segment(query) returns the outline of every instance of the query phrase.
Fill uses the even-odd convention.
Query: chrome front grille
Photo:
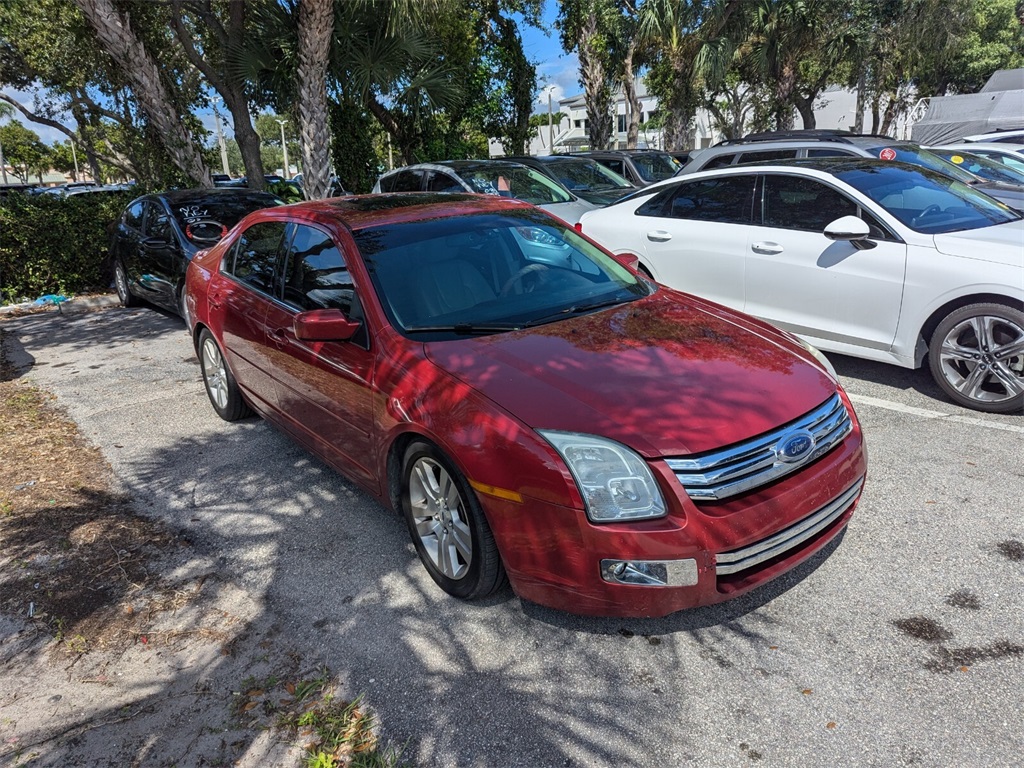
[[[740,549],[718,554],[716,558],[716,572],[718,576],[730,575],[757,565],[792,550],[826,528],[845,513],[856,501],[863,486],[863,477],[852,486],[823,507],[792,526],[770,537]]]
[[[836,393],[825,403],[789,425],[765,434],[744,443],[698,457],[682,459],[667,459],[668,464],[692,500],[697,501],[721,500],[766,484],[797,470],[818,458],[842,441],[852,430],[852,421],[840,397]],[[810,447],[800,455],[790,455],[789,446],[799,446],[811,443]]]

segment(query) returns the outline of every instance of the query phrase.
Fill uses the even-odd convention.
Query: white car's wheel
[[[952,312],[940,322],[932,336],[929,347],[929,364],[934,379],[950,398],[960,404],[977,410],[996,413],[1014,413],[1024,411],[1024,312],[1005,305],[985,303],[966,306]]]

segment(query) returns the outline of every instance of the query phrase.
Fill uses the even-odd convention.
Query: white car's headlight
[[[594,522],[610,522],[656,518],[664,516],[667,512],[665,501],[649,467],[639,455],[622,444],[596,436],[574,433],[540,430],[540,434],[551,443],[568,465],[584,500],[588,517]]]
[[[794,340],[807,350],[822,366],[832,377],[838,381],[838,375],[833,366],[824,354],[817,348],[801,338],[794,335]]]

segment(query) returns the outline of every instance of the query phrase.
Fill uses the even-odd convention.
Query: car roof
[[[155,193],[145,196],[146,199],[162,199],[173,205],[191,202],[198,199],[205,199],[209,202],[215,203],[218,198],[225,199],[235,199],[249,197],[263,197],[279,201],[278,197],[268,192],[252,190],[247,188],[197,188],[195,189],[177,190]]]
[[[711,148],[734,147],[744,145],[758,145],[772,143],[781,143],[787,145],[798,142],[816,144],[824,142],[834,142],[849,145],[874,147],[881,143],[888,145],[917,146],[912,142],[878,134],[856,134],[835,130],[817,129],[808,130],[776,131],[754,133],[738,139],[727,139],[719,142]]]
[[[340,223],[353,231],[374,227],[445,217],[508,210],[536,210],[532,205],[519,200],[493,195],[479,195],[464,193],[403,192],[362,195],[305,202],[267,209],[261,213],[271,217],[284,217],[294,220],[302,219]]]

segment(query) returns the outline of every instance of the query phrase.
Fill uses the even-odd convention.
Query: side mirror
[[[857,216],[848,215],[835,220],[828,224],[823,231],[825,237],[834,241],[849,241],[859,249],[873,248],[875,244],[868,240],[870,233],[870,229],[867,223]]]
[[[294,318],[293,327],[296,338],[305,341],[346,341],[351,339],[360,327],[362,323],[348,319],[340,309],[320,309],[300,313]]]

